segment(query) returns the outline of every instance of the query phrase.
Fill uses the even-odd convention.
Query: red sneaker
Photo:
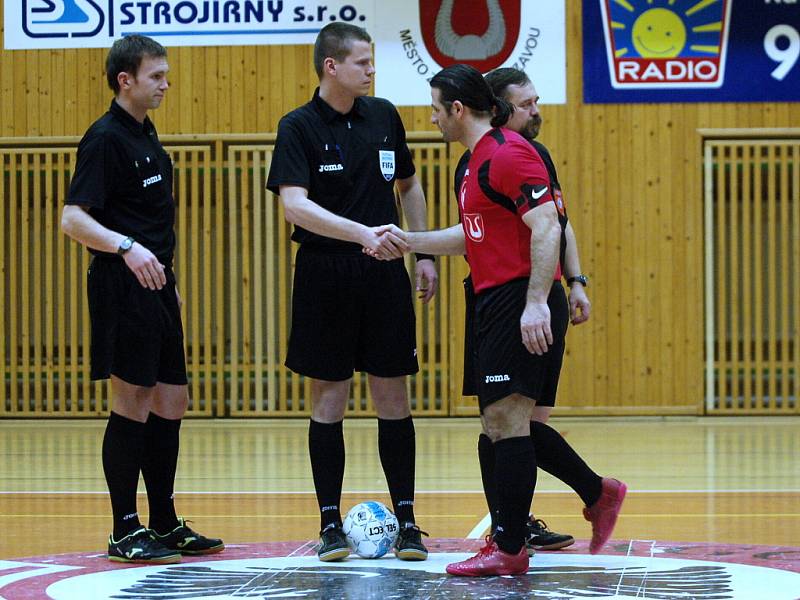
[[[491,536],[487,536],[485,546],[473,557],[461,562],[449,564],[445,570],[451,575],[475,577],[480,576],[503,575],[515,575],[527,573],[529,563],[529,558],[524,543],[518,554],[514,555],[501,551]]]
[[[586,520],[591,522],[593,533],[589,548],[591,554],[597,554],[610,538],[628,488],[624,483],[612,478],[602,478],[602,489],[600,497],[591,507],[584,507],[583,513]]]

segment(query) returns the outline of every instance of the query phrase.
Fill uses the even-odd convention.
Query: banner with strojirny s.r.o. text
[[[110,47],[114,40],[127,35],[140,34],[154,38],[166,46],[194,46],[304,44],[312,44],[322,26],[335,21],[351,23],[370,30],[374,22],[375,0],[308,2],[294,0],[4,0],[4,45],[6,49],[77,48],[95,48]]]

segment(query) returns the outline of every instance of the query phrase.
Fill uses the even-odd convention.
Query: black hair
[[[486,74],[484,77],[495,95],[502,98],[507,99],[508,86],[514,85],[522,87],[531,83],[531,80],[525,72],[519,69],[511,67],[498,68]]]
[[[330,57],[340,62],[344,60],[350,52],[353,41],[364,41],[370,43],[371,38],[365,29],[348,23],[335,22],[329,24],[322,28],[315,41],[313,59],[315,71],[321,80],[323,72],[323,65],[326,58]]]
[[[457,100],[476,113],[487,115],[492,115],[491,122],[492,127],[499,127],[506,124],[513,111],[513,106],[505,100],[496,96],[479,71],[471,66],[463,64],[455,64],[439,71],[430,81],[431,87],[440,90],[441,100],[449,115],[453,101]]]
[[[161,44],[148,37],[140,35],[130,35],[116,40],[110,50],[106,60],[106,75],[108,84],[116,96],[120,92],[120,87],[117,78],[120,72],[125,72],[135,77],[144,57],[166,57],[167,51]]]

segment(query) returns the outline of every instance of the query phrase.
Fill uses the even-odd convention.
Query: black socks
[[[165,419],[151,412],[145,425],[145,443],[143,451],[141,469],[147,492],[149,508],[149,527],[162,535],[169,533],[179,525],[174,506],[174,486],[179,450],[179,435],[181,420]]]
[[[491,520],[491,533],[494,533],[497,527],[498,501],[497,494],[497,487],[495,477],[495,456],[494,445],[488,435],[483,433],[479,436],[478,445],[478,452],[483,488]]]
[[[345,448],[343,435],[342,422],[328,424],[316,422],[310,419],[308,442],[313,478],[318,502],[321,514],[321,530],[333,522],[340,525],[342,521],[340,509],[341,494],[345,463]]]
[[[413,509],[415,475],[415,432],[411,416],[397,420],[378,419],[378,442],[380,459],[384,471],[397,518],[401,524],[415,521]],[[345,464],[345,449],[342,422],[326,424],[311,420],[309,427],[309,449],[314,483],[321,515],[321,530],[332,523],[341,524],[342,520],[340,506]]]
[[[601,494],[601,478],[591,470],[588,466],[567,442],[560,433],[546,424],[531,420],[531,436],[535,449],[538,466],[568,485],[577,492],[587,507],[593,505]]]
[[[587,507],[593,505],[600,496],[602,483],[600,476],[595,474],[567,442],[560,433],[546,424],[531,420],[531,439],[534,452],[531,470],[530,490],[534,487],[536,479],[535,471],[538,466],[568,485],[577,492]],[[511,510],[511,526],[515,528],[517,520],[512,514],[519,511],[513,500],[508,504],[508,499],[501,501],[501,477],[508,477],[507,473],[501,476],[500,469],[508,470],[510,460],[527,461],[521,446],[507,450],[510,445],[502,443],[524,438],[513,438],[493,444],[487,434],[481,434],[478,443],[478,452],[484,492],[492,521],[491,525],[493,533],[498,528],[498,514],[500,510]],[[499,546],[505,551],[520,550],[512,540],[518,539],[518,533],[511,533],[508,529],[509,525],[503,524],[496,538]],[[507,448],[503,452],[519,453],[517,458],[502,458],[498,452],[498,444]],[[531,493],[524,511],[527,516],[531,498]],[[506,486],[506,496],[512,488]],[[522,479],[517,479],[516,483],[521,483]]]
[[[378,418],[378,437],[379,455],[397,518],[401,526],[408,522],[415,522],[413,507],[414,501],[415,471],[415,431],[412,416],[396,420]]]
[[[111,500],[113,519],[113,537],[116,542],[129,533],[141,527],[137,509],[137,490],[144,443],[145,424],[127,418],[111,412],[104,435],[102,447],[102,456],[103,468]]]
[[[495,470],[499,515],[499,520],[494,539],[500,549],[510,554],[517,554],[524,544],[526,536],[526,523],[536,481],[536,457],[530,436],[500,439],[494,443],[495,459]]]

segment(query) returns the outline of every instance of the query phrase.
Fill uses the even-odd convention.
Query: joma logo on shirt
[[[319,172],[324,172],[343,171],[344,168],[342,164],[339,163],[335,164],[323,164],[319,165]]]
[[[153,176],[143,180],[143,188],[149,187],[148,186],[161,181],[163,177],[159,174],[154,176]]]
[[[506,381],[510,381],[510,378],[508,374],[504,374],[500,375],[485,375],[485,383],[500,382]]]

